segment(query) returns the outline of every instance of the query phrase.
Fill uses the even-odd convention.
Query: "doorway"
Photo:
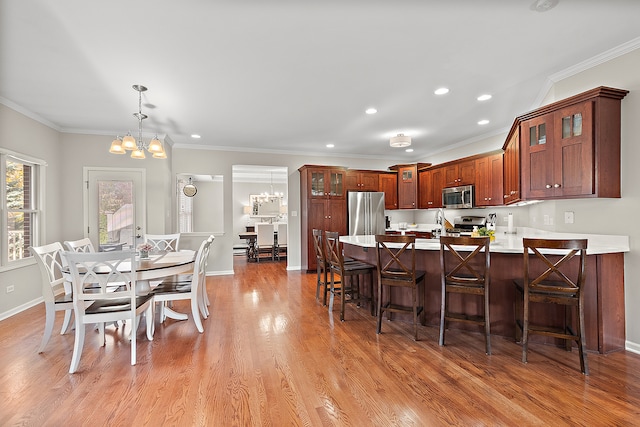
[[[242,257],[247,258],[247,249],[250,242],[240,237],[243,233],[255,231],[255,223],[268,222],[273,224],[288,223],[288,168],[283,166],[237,165],[232,165],[232,172],[233,210],[234,256],[234,260]],[[261,205],[258,201],[265,201]]]
[[[97,168],[85,167],[83,171],[85,185],[84,198],[85,213],[84,217],[85,235],[102,250],[107,249],[135,247],[144,240],[146,221],[145,169],[139,169]]]

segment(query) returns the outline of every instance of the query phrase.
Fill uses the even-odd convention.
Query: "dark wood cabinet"
[[[337,167],[315,166],[304,165],[300,168],[301,208],[300,217],[301,229],[302,267],[306,267],[307,271],[316,271],[316,260],[312,234],[314,228],[326,231],[336,231],[343,235],[347,233],[346,184],[345,186],[346,169]]]
[[[475,163],[472,159],[467,161],[456,162],[444,167],[444,173],[445,187],[449,187],[463,185],[474,184],[475,178]]]
[[[442,190],[444,187],[444,168],[436,167],[419,172],[419,208],[423,209],[434,208],[438,208],[442,207]]]
[[[379,191],[378,177],[379,173],[374,171],[348,170],[345,177],[346,189],[348,191]]]
[[[304,190],[307,197],[316,198],[325,198],[329,197],[346,199],[346,186],[345,184],[346,172],[345,168],[319,166],[303,166],[306,177]]]
[[[522,196],[524,200],[569,198],[578,197],[620,197],[620,134],[621,100],[628,92],[623,90],[601,87],[549,105],[520,117],[520,143],[522,158]]]
[[[381,172],[378,177],[379,181],[379,191],[384,192],[385,194],[385,209],[391,210],[398,209],[398,203],[397,172]]]
[[[515,123],[509,134],[506,142],[503,148],[504,152],[503,159],[503,204],[509,204],[521,201],[520,182],[520,166],[521,162],[520,155],[520,127]]]
[[[503,204],[503,153],[501,152],[482,157],[475,160],[475,206],[497,206]]]
[[[418,196],[418,176],[417,165],[402,165],[398,167],[398,209],[413,209],[417,208]]]

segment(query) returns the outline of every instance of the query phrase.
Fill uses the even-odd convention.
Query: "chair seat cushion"
[[[176,293],[187,293],[191,292],[191,281],[187,282],[177,283],[163,282],[154,288],[151,293],[155,295],[157,294]]]
[[[116,299],[96,300],[84,310],[88,314],[94,314],[111,312],[126,311],[130,310],[130,299],[126,298]],[[146,295],[141,295],[136,297],[136,307],[139,307],[152,298],[151,294]]]
[[[170,283],[191,283],[193,275],[191,273],[189,274],[180,274],[169,276],[162,280],[161,284]]]
[[[54,303],[57,304],[71,303],[73,302],[73,298],[72,294],[59,294],[54,296]]]
[[[395,269],[388,269],[381,273],[382,279],[386,279],[396,281],[405,281],[412,282],[412,277],[406,274],[405,270]],[[421,270],[415,270],[416,278],[416,282],[419,282],[424,279],[426,272]]]
[[[354,262],[344,263],[344,270],[347,272],[361,271],[372,270],[375,268],[374,266],[363,262],[359,262],[355,261]]]
[[[553,281],[544,281],[529,289],[530,294],[541,295],[565,297],[575,297],[577,293],[576,289],[567,285],[566,283]],[[524,282],[520,278],[514,281],[515,286],[522,291],[524,288]]]

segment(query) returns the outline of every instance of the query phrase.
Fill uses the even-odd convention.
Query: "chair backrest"
[[[197,251],[196,256],[193,273],[191,277],[191,292],[196,293],[200,287],[204,286],[204,282],[206,279],[206,267],[209,250],[211,244],[213,240],[210,235],[210,237],[202,241]]]
[[[74,252],[82,252],[86,253],[91,252],[95,252],[94,246],[89,238],[78,239],[80,240],[70,241],[65,241],[64,243],[68,250]]]
[[[88,253],[67,251],[62,254],[67,260],[71,274],[73,286],[73,298],[76,315],[84,316],[86,303],[98,300],[127,300],[135,310],[135,288],[136,264],[134,251],[116,251]]]
[[[325,253],[326,261],[331,268],[336,269],[344,270],[344,258],[342,246],[339,240],[339,233],[335,232],[325,231]]]
[[[326,263],[326,259],[324,251],[325,249],[323,243],[322,234],[322,230],[317,229],[313,229],[312,232],[315,251],[316,257],[318,263],[323,265]]]
[[[584,283],[586,252],[588,243],[587,239],[539,239],[523,238],[524,254],[524,283],[526,288],[544,291],[549,290],[556,292],[564,292],[568,294],[578,294]],[[549,256],[540,252],[541,249],[555,250],[556,254],[561,253],[562,257],[555,262],[551,260]],[[529,256],[533,254],[535,259],[539,260],[542,267],[541,273],[533,273],[534,269]],[[570,260],[578,255],[578,263],[571,266]]]
[[[256,226],[257,239],[256,242],[257,246],[273,246],[274,242],[274,228],[273,224],[265,223],[257,223]]]
[[[378,276],[379,280],[386,283],[392,282],[405,283],[412,283],[415,285],[416,280],[415,239],[415,235],[376,235],[375,238],[377,250],[376,252]]]
[[[490,265],[490,237],[448,236],[440,236],[440,263],[442,278],[446,283],[454,283],[462,285],[469,284],[467,285],[481,286],[489,283]]]
[[[279,223],[278,226],[277,230],[278,240],[278,245],[281,246],[286,246],[288,243],[288,239],[287,230],[288,224],[286,223]]]
[[[63,264],[63,258],[64,248],[60,242],[55,242],[50,244],[37,247],[31,247],[29,248],[37,262],[40,269],[43,294],[43,298],[45,302],[53,302],[55,298],[55,293],[64,287],[65,279],[62,274]],[[65,289],[66,294],[70,293],[69,290]]]
[[[175,252],[179,250],[180,232],[175,234],[166,234],[162,235],[152,234],[145,234],[145,242],[150,244],[152,247],[151,251],[171,252]]]

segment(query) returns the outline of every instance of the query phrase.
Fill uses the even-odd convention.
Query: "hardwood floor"
[[[204,321],[205,333],[199,335],[192,320],[157,324],[153,343],[146,340],[143,327],[138,330],[138,365],[130,366],[129,328],[108,328],[107,346],[98,347],[97,332],[88,332],[78,374],[68,374],[74,335],[54,335],[43,354],[36,354],[44,324],[43,304],[0,322],[0,426],[152,425],[207,426],[291,425],[330,426],[531,425],[638,425],[640,413],[640,356],[625,351],[606,355],[588,354],[591,376],[585,377],[579,371],[578,353],[547,346],[531,344],[528,364],[521,364],[521,347],[511,340],[492,335],[492,356],[485,356],[483,334],[451,330],[445,347],[438,347],[438,328],[420,327],[418,343],[413,341],[410,323],[384,321],[380,336],[368,308],[347,307],[344,324],[339,321],[339,307],[332,313],[315,300],[315,275],[285,270],[284,262],[246,263],[238,256],[235,276],[208,277],[211,316]],[[176,311],[189,312],[188,302],[176,302]],[[59,329],[63,317],[58,313],[55,326]]]

